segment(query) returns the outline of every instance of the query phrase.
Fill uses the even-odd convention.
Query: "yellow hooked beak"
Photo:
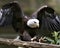
[[[39,28],[39,24],[37,24],[38,29]]]

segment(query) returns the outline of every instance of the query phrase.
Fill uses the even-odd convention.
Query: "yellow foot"
[[[39,40],[40,44],[42,41],[42,43],[46,42],[45,37],[41,37]]]

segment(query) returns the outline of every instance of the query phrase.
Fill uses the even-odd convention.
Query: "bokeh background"
[[[0,9],[4,4],[14,1],[18,1],[21,6],[22,9],[25,14],[26,15],[30,16],[30,15],[42,6],[44,5],[48,5],[52,7],[56,12],[56,13],[60,14],[60,0],[0,0]],[[0,37],[7,38],[14,38],[18,35],[17,34],[14,30],[11,25],[10,26],[4,27],[0,27]],[[0,44],[0,48],[18,48],[14,46],[9,46]]]

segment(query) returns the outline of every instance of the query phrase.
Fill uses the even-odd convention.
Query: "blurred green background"
[[[19,2],[24,13],[29,16],[39,8],[44,5],[48,5],[52,7],[59,15],[60,13],[60,0],[0,0],[0,9],[4,4],[14,1],[18,1]],[[13,26],[8,26],[6,27],[0,27],[0,37],[7,38],[14,38],[18,35],[17,34],[12,27]],[[0,48],[15,48],[15,46],[9,46],[0,44]]]

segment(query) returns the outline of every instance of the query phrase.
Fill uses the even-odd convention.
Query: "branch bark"
[[[17,46],[25,47],[29,47],[40,48],[60,48],[60,45],[49,44],[45,43],[33,42],[21,41],[12,41],[15,39],[12,39],[0,38],[0,44],[4,44]]]

